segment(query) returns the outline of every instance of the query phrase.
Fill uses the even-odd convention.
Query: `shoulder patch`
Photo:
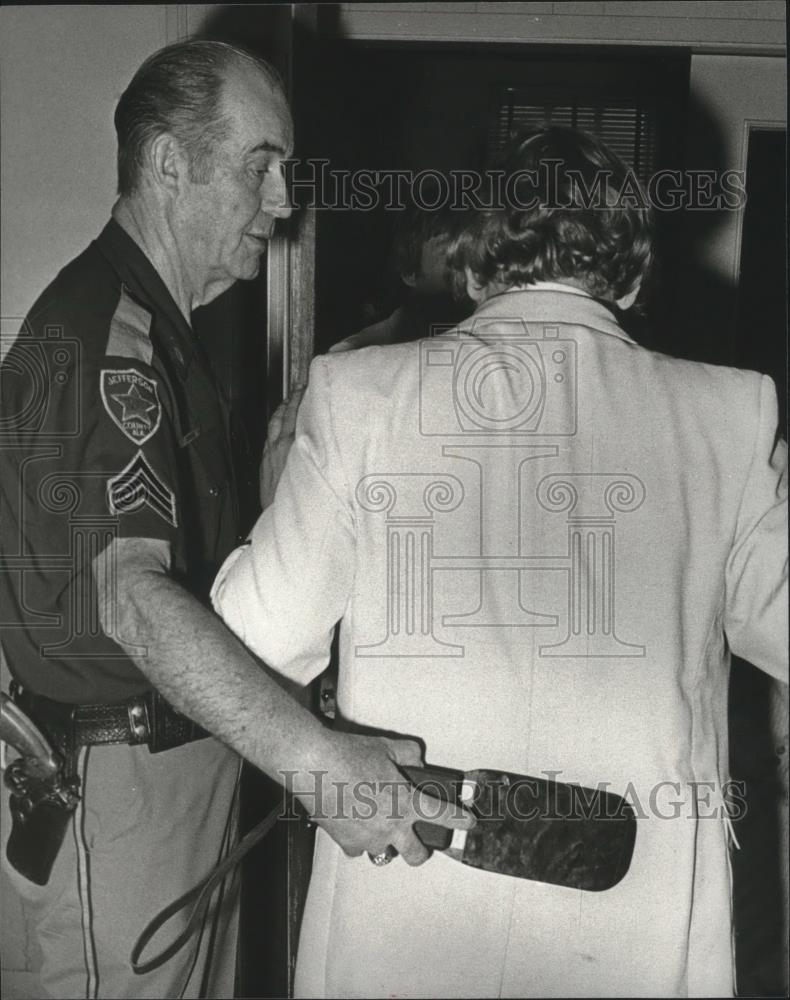
[[[156,474],[142,452],[138,451],[136,455],[119,474],[109,479],[107,485],[107,496],[110,512],[114,515],[133,513],[147,505],[173,527],[177,527],[176,502],[174,493]]]
[[[115,424],[131,440],[138,444],[143,444],[155,434],[161,424],[162,408],[157,389],[157,382],[144,376],[134,369],[103,369],[100,374],[100,393],[105,408]]]
[[[151,313],[132,298],[122,285],[120,298],[112,318],[106,350],[106,355],[128,358],[134,358],[150,365],[153,353],[153,348],[149,335],[152,318]]]

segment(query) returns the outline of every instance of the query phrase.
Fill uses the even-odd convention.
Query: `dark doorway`
[[[738,366],[757,370],[770,375],[776,384],[780,403],[780,423],[785,429],[787,420],[787,329],[786,129],[753,127],[749,134],[746,183],[747,199],[743,224],[737,316],[736,359]]]
[[[332,82],[315,95],[309,125],[309,149],[297,138],[299,157],[326,161],[326,171],[304,171],[294,196],[297,202],[316,191],[318,203],[316,275],[316,351],[320,353],[398,306],[399,281],[390,263],[393,234],[399,212],[397,195],[397,172],[407,173],[411,179],[427,173],[480,172],[493,165],[508,132],[535,120],[585,127],[616,143],[638,175],[682,166],[690,59],[687,51],[485,45],[424,45],[331,41],[318,48],[315,78]],[[663,315],[677,284],[674,274],[679,212],[664,212],[658,220],[663,293],[653,296]],[[362,170],[387,175],[387,182],[378,181],[373,205],[348,207],[348,187],[343,188],[342,173],[357,174]],[[641,323],[639,330],[628,330],[639,340],[657,347],[654,333]],[[625,136],[631,126],[636,130],[634,140]]]

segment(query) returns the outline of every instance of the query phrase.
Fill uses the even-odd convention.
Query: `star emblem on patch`
[[[102,370],[100,380],[101,397],[106,410],[117,427],[131,440],[137,444],[143,444],[155,434],[161,423],[162,409],[155,380],[148,378],[134,369],[123,370]]]

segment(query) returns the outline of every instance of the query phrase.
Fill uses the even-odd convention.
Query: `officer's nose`
[[[263,212],[276,218],[287,219],[293,211],[289,196],[287,183],[282,169],[267,173],[266,182],[263,187],[261,208]]]

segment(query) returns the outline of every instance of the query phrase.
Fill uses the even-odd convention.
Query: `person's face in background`
[[[447,272],[447,252],[450,240],[446,235],[437,235],[426,240],[421,250],[421,265],[418,275],[402,275],[402,280],[410,289],[407,307],[421,314],[424,322],[430,329],[436,325],[450,326],[459,322],[471,313],[473,307],[471,302],[459,302],[454,298],[452,288]]]
[[[421,253],[421,265],[419,273],[404,279],[418,294],[432,296],[445,294],[450,295],[450,290],[446,275],[446,258],[448,243],[447,237],[439,235],[428,239],[423,245]]]
[[[344,339],[330,348],[330,354],[370,346],[400,343],[432,336],[456,325],[472,313],[473,305],[470,301],[459,302],[454,298],[453,291],[446,269],[449,237],[442,234],[429,238],[423,243],[420,254],[420,266],[417,273],[400,271],[400,279],[409,291],[391,315],[365,327],[362,331]]]

